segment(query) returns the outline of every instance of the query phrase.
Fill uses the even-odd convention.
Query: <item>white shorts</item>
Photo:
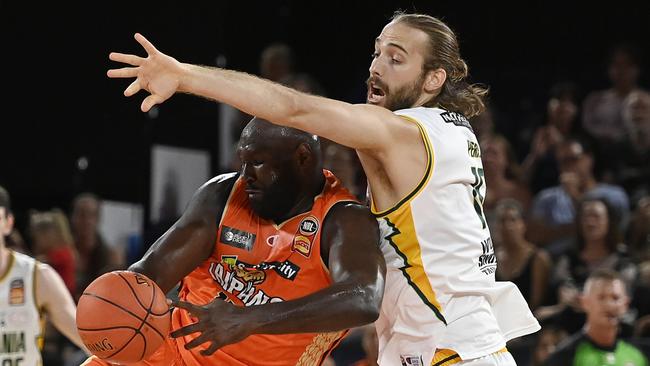
[[[459,362],[455,365],[462,366],[516,366],[516,362],[512,356],[509,352],[497,352],[486,356],[474,359]]]

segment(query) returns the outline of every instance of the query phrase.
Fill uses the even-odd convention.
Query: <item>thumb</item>
[[[150,95],[144,99],[141,105],[141,109],[143,112],[147,112],[154,106],[163,102],[165,100],[159,96],[152,94]]]

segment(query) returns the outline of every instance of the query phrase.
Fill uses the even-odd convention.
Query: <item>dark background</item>
[[[549,85],[558,80],[572,80],[580,84],[582,93],[607,86],[605,59],[610,46],[621,40],[635,41],[642,49],[642,86],[648,87],[650,20],[649,1],[582,2],[560,1],[493,2],[487,1],[365,2],[343,1],[318,2],[304,1],[226,1],[180,2],[58,1],[44,2],[0,0],[0,16],[2,88],[0,183],[10,191],[19,222],[27,209],[68,208],[70,199],[80,191],[91,190],[108,199],[148,204],[150,144],[159,143],[210,150],[216,163],[218,104],[179,94],[160,107],[158,118],[151,118],[138,110],[143,94],[127,99],[121,93],[131,81],[107,79],[105,72],[113,65],[107,58],[109,51],[144,53],[132,36],[140,31],[162,51],[182,61],[215,66],[218,55],[225,55],[228,67],[257,74],[259,56],[263,47],[274,41],[285,41],[297,51],[298,69],[316,76],[330,97],[362,103],[373,41],[395,9],[420,11],[442,18],[457,32],[463,56],[470,66],[471,80],[491,86],[491,102],[497,113],[497,129],[511,136],[530,120],[530,115],[543,113]],[[77,158],[88,157],[89,167],[84,171],[77,170]]]

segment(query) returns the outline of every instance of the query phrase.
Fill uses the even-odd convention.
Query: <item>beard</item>
[[[369,83],[372,81],[384,91],[384,100],[383,107],[392,111],[411,108],[414,107],[421,95],[424,82],[424,74],[422,74],[411,83],[402,86],[393,91],[381,80],[370,77],[367,82]]]
[[[254,212],[260,217],[267,220],[275,220],[284,217],[291,209],[295,203],[297,196],[300,191],[300,187],[295,179],[289,179],[292,175],[286,173],[273,177],[272,182],[269,186],[262,189],[262,197],[255,199],[249,199],[249,203]]]

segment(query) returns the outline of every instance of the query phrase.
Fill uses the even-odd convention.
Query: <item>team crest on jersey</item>
[[[21,305],[25,303],[25,294],[24,283],[23,279],[13,279],[10,284],[9,305]]]
[[[402,366],[423,366],[423,363],[422,356],[410,355],[400,355],[400,359],[401,363]]]

